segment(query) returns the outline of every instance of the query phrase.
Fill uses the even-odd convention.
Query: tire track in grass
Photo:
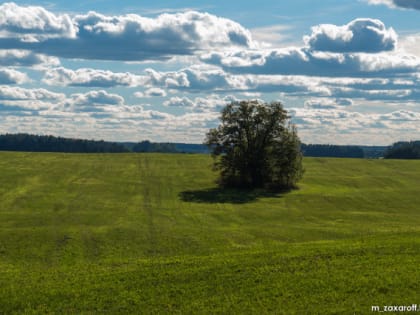
[[[147,221],[149,240],[149,245],[148,254],[155,255],[157,246],[156,232],[154,216],[154,212],[152,206],[151,198],[150,195],[150,191],[148,187],[144,187],[143,192],[143,210],[146,212],[147,216]]]
[[[149,165],[149,158],[145,155],[139,156],[139,168],[141,179],[143,186],[142,192],[143,196],[142,209],[139,209],[146,213],[148,233],[148,237],[149,247],[147,251],[148,254],[154,256],[156,255],[157,243],[155,222],[154,213],[152,204],[152,200],[150,190],[150,181],[151,177]]]

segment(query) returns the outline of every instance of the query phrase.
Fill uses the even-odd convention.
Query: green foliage
[[[322,314],[370,314],[372,305],[409,305],[418,299],[420,276],[420,220],[418,184],[420,180],[420,161],[304,158],[305,176],[299,184],[300,189],[286,194],[255,190],[221,189],[214,185],[215,175],[210,169],[213,160],[207,155],[152,154],[73,154],[19,153],[1,152],[0,160],[0,314]]]
[[[384,155],[384,158],[391,159],[420,159],[420,141],[413,141],[409,142],[399,142],[395,143],[390,147],[387,149]]]
[[[115,153],[130,152],[124,145],[114,142],[100,141],[81,139],[75,139],[49,136],[45,136],[26,134],[5,134],[0,136],[0,151],[15,151],[38,152],[59,152],[82,153]]]
[[[212,150],[213,157],[220,157],[215,163],[215,168],[221,171],[220,182],[222,186],[235,187],[258,187],[293,188],[303,174],[302,161],[302,155],[300,151],[300,143],[295,127],[289,123],[289,118],[281,103],[277,102],[266,104],[255,101],[243,101],[229,103],[221,112],[221,123],[218,128],[212,129],[207,133],[205,142]]]

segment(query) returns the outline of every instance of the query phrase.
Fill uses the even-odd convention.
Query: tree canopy
[[[280,102],[264,103],[257,101],[241,101],[228,104],[221,112],[220,125],[214,129],[210,129],[206,136],[205,143],[211,148],[212,154],[215,158],[215,168],[220,170],[219,182],[222,186],[241,187],[294,188],[303,173],[300,143],[295,126],[290,123],[290,118]]]
[[[409,142],[397,142],[395,143],[387,149],[384,155],[384,158],[391,159],[420,159],[420,141],[411,141]]]

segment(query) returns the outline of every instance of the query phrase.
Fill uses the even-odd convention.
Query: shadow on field
[[[268,191],[260,189],[252,189],[213,188],[202,190],[194,190],[184,191],[179,194],[179,198],[183,201],[187,202],[206,203],[233,203],[240,204],[255,201],[260,198],[267,197],[274,197],[279,198],[288,191]]]

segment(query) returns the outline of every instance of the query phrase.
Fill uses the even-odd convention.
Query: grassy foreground
[[[299,190],[284,194],[266,194],[258,192],[221,191],[215,187],[210,157],[201,155],[181,155],[137,154],[100,155],[24,153],[0,153],[0,314],[92,314],[99,313],[190,314],[370,314],[371,306],[420,304],[420,161],[408,161],[304,158],[306,172]]]

